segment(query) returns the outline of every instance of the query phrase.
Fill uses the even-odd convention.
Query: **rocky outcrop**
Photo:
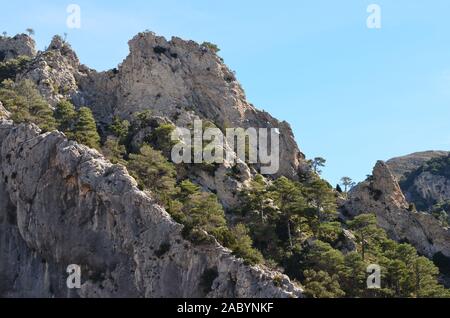
[[[445,173],[440,173],[439,170],[445,171],[445,169],[436,169],[437,164],[450,166],[450,160],[445,161],[450,153],[445,151],[429,151],[425,152],[421,152],[389,160],[387,164],[391,170],[396,175],[407,201],[415,205],[418,210],[430,212],[433,210],[435,205],[450,201],[450,180]]]
[[[303,155],[299,150],[290,127],[288,123],[278,121],[267,113],[258,110],[246,100],[244,92],[234,75],[211,49],[193,42],[174,37],[169,41],[150,32],[137,34],[129,43],[131,53],[118,68],[104,72],[97,72],[82,65],[68,44],[56,35],[45,52],[39,52],[24,71],[18,75],[18,80],[26,78],[35,82],[42,95],[54,106],[63,98],[72,100],[76,106],[89,106],[92,110],[102,132],[110,124],[114,116],[131,120],[139,111],[150,110],[154,116],[160,117],[180,127],[190,127],[196,119],[212,122],[222,129],[230,127],[241,128],[278,128],[280,139],[280,157],[279,170],[272,177],[285,176],[296,179],[299,173],[306,173],[310,170]],[[230,176],[232,163],[224,163],[212,172],[201,167],[191,167],[190,176],[206,189],[216,193],[225,207],[234,207],[239,204],[236,194],[256,171],[258,164],[251,168],[242,162],[238,165],[242,173],[234,178]],[[140,135],[144,135],[147,128],[143,127]]]
[[[0,121],[0,256],[0,296],[7,297],[300,297],[303,291],[284,276],[280,284],[273,279],[282,275],[257,266],[247,266],[219,244],[197,246],[185,240],[181,234],[182,226],[174,222],[166,212],[152,200],[151,195],[138,190],[136,183],[123,166],[110,164],[96,151],[67,140],[62,133],[56,132],[41,134],[36,126],[27,124],[15,125],[9,121]],[[81,265],[82,283],[81,289],[67,289],[66,284],[66,267],[70,264]]]
[[[100,122],[109,123],[114,115],[128,119],[137,112],[150,109],[154,115],[167,117],[177,125],[183,127],[196,116],[213,122],[220,128],[235,127],[278,128],[280,132],[280,158],[282,158],[278,175],[295,177],[299,169],[306,169],[304,156],[299,150],[288,123],[278,121],[265,112],[260,111],[246,101],[244,92],[233,74],[213,51],[192,41],[185,41],[175,36],[169,41],[150,32],[137,34],[129,43],[130,54],[117,69],[100,73],[92,71],[88,76],[79,78],[79,94],[74,98],[81,103],[89,105]],[[188,113],[193,114],[185,118]]]
[[[418,152],[404,156],[393,158],[385,162],[389,168],[392,173],[397,179],[399,181],[403,180],[408,174],[421,167],[423,164],[432,159],[446,156],[450,153],[446,151],[426,151],[422,152]]]
[[[418,208],[426,210],[430,209],[435,204],[446,201],[450,201],[450,179],[444,176],[434,174],[428,171],[424,171],[414,178],[411,185],[410,185],[404,189],[405,195],[408,201],[414,203]]]
[[[59,36],[55,36],[47,49],[43,52],[39,52],[23,72],[19,74],[17,80],[28,79],[33,81],[45,99],[54,107],[61,99],[70,99],[78,93],[78,86],[76,78],[80,78],[86,75],[87,69],[80,65],[78,58],[71,48],[70,45]]]
[[[36,55],[35,42],[31,37],[25,34],[19,34],[13,37],[0,36],[0,62],[5,60],[12,59],[22,56],[34,57]]]
[[[353,216],[364,213],[375,213],[379,224],[388,234],[393,239],[399,241],[406,241],[413,245],[422,254],[432,258],[435,254],[440,253],[446,257],[450,257],[450,229],[442,227],[439,221],[431,215],[426,213],[416,212],[409,209],[409,205],[401,190],[396,178],[394,177],[389,168],[384,162],[379,161],[374,168],[372,176],[365,181],[359,184],[350,191],[347,202],[343,205],[343,212],[349,216]]]

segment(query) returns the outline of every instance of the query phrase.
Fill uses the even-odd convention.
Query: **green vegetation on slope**
[[[241,222],[248,225],[255,245],[262,253],[269,264],[282,269],[292,278],[299,280],[305,287],[307,296],[314,297],[450,297],[449,291],[437,283],[438,269],[431,261],[418,255],[416,250],[410,244],[400,244],[387,238],[386,233],[377,226],[374,214],[364,214],[356,217],[345,225],[337,221],[336,206],[334,193],[330,186],[316,175],[309,180],[301,183],[282,177],[267,185],[261,176],[256,176],[250,188],[242,193],[244,205],[240,211]],[[367,289],[366,282],[367,275],[366,269],[369,264],[379,264],[382,269],[382,289]],[[356,250],[344,254],[340,249],[344,243],[344,228],[351,230],[355,236]]]
[[[262,263],[281,270],[304,285],[306,295],[313,297],[449,297],[449,292],[437,283],[438,269],[431,261],[418,255],[416,250],[409,244],[401,244],[388,239],[385,232],[377,226],[374,214],[363,214],[344,224],[337,219],[336,194],[330,185],[319,177],[318,167],[324,166],[322,160],[317,160],[316,173],[298,182],[283,177],[270,181],[257,174],[248,188],[239,193],[242,201],[240,210],[230,211],[234,223],[227,222],[224,210],[215,194],[204,191],[189,180],[177,180],[177,167],[167,160],[167,152],[172,146],[169,136],[174,127],[166,124],[158,125],[144,140],[137,151],[132,152],[131,135],[147,124],[151,117],[148,112],[138,114],[134,123],[115,118],[101,144],[94,119],[90,110],[82,107],[77,111],[69,101],[61,101],[53,112],[31,82],[24,81],[17,84],[6,80],[0,88],[0,99],[16,122],[35,122],[45,131],[57,128],[66,133],[68,137],[92,147],[100,149],[112,162],[126,165],[141,189],[148,191],[164,206],[174,219],[184,225],[183,237],[197,244],[212,244],[214,238],[249,264]],[[366,269],[369,264],[379,264],[382,269],[382,289],[366,289]],[[342,246],[349,243],[343,232],[348,229],[354,234],[356,247],[348,253]],[[442,172],[442,166],[438,163],[430,166],[433,171]]]

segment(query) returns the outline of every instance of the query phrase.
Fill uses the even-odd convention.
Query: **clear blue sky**
[[[84,64],[99,70],[113,68],[124,59],[128,51],[127,41],[140,31],[149,29],[167,37],[174,35],[201,42],[207,40],[218,44],[225,62],[235,71],[247,94],[249,101],[279,118],[290,122],[301,149],[308,157],[323,156],[328,162],[323,176],[335,184],[341,176],[347,175],[358,181],[370,173],[375,161],[418,151],[434,149],[450,150],[450,1],[388,0],[349,0],[341,1],[327,0],[293,1],[233,0],[221,1],[203,0],[125,1],[11,1],[1,0],[0,32],[4,30],[11,34],[21,32],[28,27],[35,28],[38,47],[43,50],[54,34],[69,33],[68,39]],[[81,6],[82,29],[69,31],[66,26],[66,8],[71,2]],[[378,30],[366,28],[366,7],[372,3],[380,4],[382,11],[382,28]]]

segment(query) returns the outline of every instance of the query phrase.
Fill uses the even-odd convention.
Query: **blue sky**
[[[429,149],[450,150],[450,1],[391,0],[299,1],[230,0],[224,1],[201,0],[129,1],[1,1],[2,14],[0,32],[4,30],[11,34],[21,32],[28,27],[35,28],[37,45],[41,50],[49,43],[52,35],[67,32],[69,40],[83,63],[98,70],[113,68],[125,58],[128,52],[127,42],[138,32],[149,29],[167,37],[176,36],[201,42],[207,40],[218,44],[225,62],[235,71],[247,94],[249,101],[279,118],[290,122],[301,149],[308,157],[323,156],[328,160],[323,176],[334,184],[345,174],[360,182],[369,173],[377,160]],[[81,6],[81,29],[68,29],[66,25],[66,8],[71,2]],[[375,30],[366,28],[367,6],[372,3],[380,4],[382,28]]]

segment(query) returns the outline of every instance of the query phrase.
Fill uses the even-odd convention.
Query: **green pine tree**
[[[100,137],[97,131],[96,123],[91,110],[86,107],[81,107],[78,112],[73,136],[76,141],[87,146],[92,148],[99,149],[100,147]]]
[[[61,100],[57,105],[54,112],[54,116],[56,120],[59,130],[68,134],[72,132],[74,128],[74,124],[77,117],[77,113],[73,104],[66,100]]]

